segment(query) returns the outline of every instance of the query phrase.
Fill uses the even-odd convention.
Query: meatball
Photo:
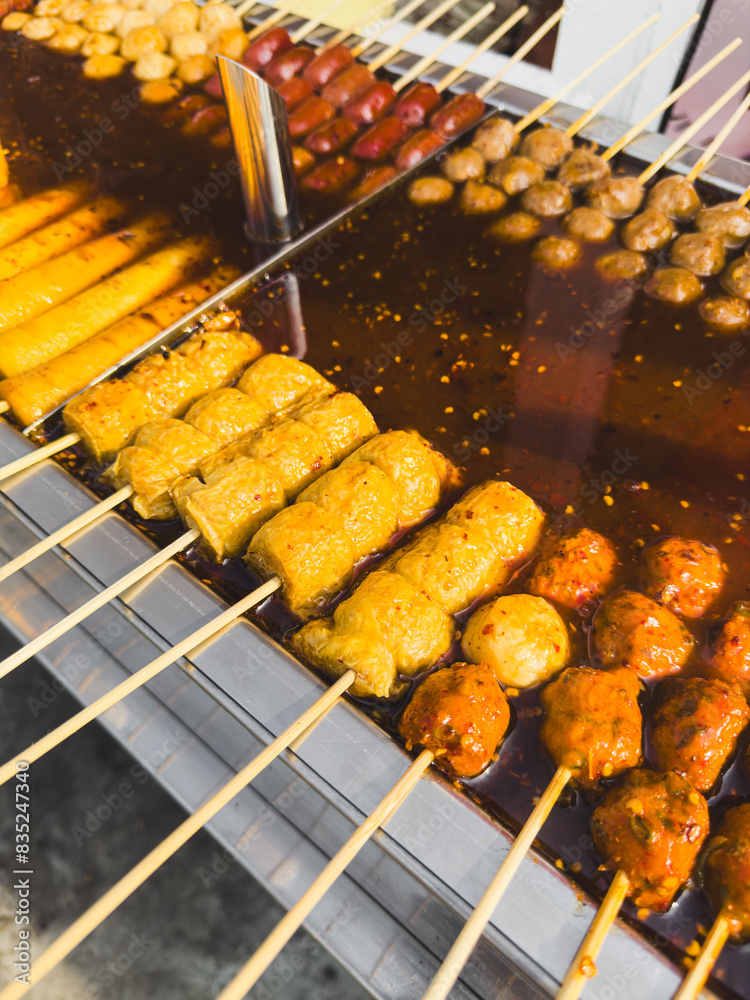
[[[720,591],[726,576],[720,554],[714,547],[701,542],[674,537],[669,537],[652,544],[642,551],[641,588],[648,596],[676,612],[691,618],[699,618]]]
[[[539,164],[527,157],[519,156],[513,156],[494,166],[490,174],[489,179],[492,183],[501,188],[507,195],[512,196],[521,193],[531,186],[542,181],[545,176],[545,171]]]
[[[412,203],[420,206],[445,203],[452,198],[454,191],[454,185],[445,178],[434,176],[425,176],[417,179],[410,184],[408,191],[408,196]]]
[[[520,242],[531,239],[536,236],[541,226],[541,220],[536,217],[525,212],[519,211],[502,217],[486,230],[485,235],[498,238],[507,242]]]
[[[648,193],[647,206],[657,209],[675,221],[688,221],[694,218],[703,207],[692,183],[680,175],[674,175],[658,181]]]
[[[532,594],[553,600],[569,608],[576,609],[601,596],[610,588],[614,579],[617,557],[614,548],[606,538],[588,528],[583,528],[577,532],[560,539],[543,553],[528,584],[528,588]]]
[[[441,168],[445,176],[452,182],[463,182],[467,180],[483,180],[485,175],[485,161],[477,150],[470,148],[464,148],[451,154],[441,163]]]
[[[523,194],[521,198],[521,204],[524,210],[541,217],[557,217],[571,210],[572,204],[572,196],[570,190],[558,180],[545,180],[531,186]]]
[[[562,222],[562,226],[569,235],[584,240],[594,242],[603,242],[609,239],[613,234],[615,227],[613,222],[599,210],[587,207],[578,207],[571,211]]]
[[[628,772],[617,787],[610,790],[593,813],[591,825],[596,848],[605,861],[605,867],[610,870],[623,870],[630,883],[630,896],[636,906],[661,911],[668,909],[676,893],[689,878],[709,827],[708,807],[706,801],[685,778],[673,772],[656,772],[644,769],[635,769]]]
[[[686,233],[676,239],[671,251],[671,262],[674,266],[685,268],[698,276],[708,276],[719,273],[723,269],[725,262],[724,246],[721,238],[715,234],[695,233]]]
[[[644,255],[631,250],[621,250],[600,257],[596,263],[597,270],[601,276],[609,280],[625,279],[634,281],[643,276],[648,271],[648,264]]]
[[[718,330],[729,332],[737,332],[745,330],[750,324],[750,307],[744,299],[719,296],[718,297],[705,299],[699,305],[699,313],[706,323]]]
[[[523,139],[520,150],[521,154],[534,160],[546,170],[555,170],[570,155],[573,149],[573,140],[562,130],[547,125],[532,132]]]
[[[696,228],[701,232],[717,235],[722,238],[725,248],[736,249],[743,245],[750,236],[750,208],[735,202],[729,202],[720,204],[701,210],[695,220]]]
[[[693,645],[693,639],[683,624],[672,612],[639,593],[632,591],[624,590],[610,596],[601,607],[595,618],[592,642],[592,654],[604,666],[630,666],[640,677],[654,677],[678,671],[685,664]]]
[[[500,597],[481,607],[468,619],[462,639],[462,651],[470,662],[485,662],[493,669],[498,680],[503,684],[518,688],[527,688],[548,679],[563,667],[569,656],[569,645],[565,624],[551,605],[541,597],[524,594],[514,594]]]
[[[501,117],[496,117],[482,123],[478,128],[471,143],[472,148],[478,151],[487,162],[496,163],[508,157],[514,150],[518,141],[518,136],[511,122]]]
[[[604,160],[591,149],[584,147],[576,148],[560,167],[556,178],[574,190],[583,189],[593,182],[611,176],[611,169],[608,163]]]
[[[738,738],[747,723],[750,710],[742,694],[733,686],[722,681],[699,678],[671,677],[660,682],[655,691],[656,706],[650,720],[650,738],[653,749],[653,762],[658,769],[675,771],[685,776],[698,791],[707,792],[714,786],[726,762],[736,749]]]
[[[629,217],[637,211],[642,201],[644,192],[642,186],[636,178],[631,176],[621,176],[601,179],[590,184],[586,190],[586,198],[588,206],[601,210],[604,214],[613,219],[620,219]]]
[[[538,241],[533,250],[533,256],[536,261],[553,267],[562,268],[572,266],[578,262],[582,254],[582,250],[579,243],[571,239],[549,236]]]
[[[723,816],[717,830],[707,842],[701,873],[703,888],[715,912],[722,912],[730,919],[730,933],[746,941],[750,936],[750,803],[744,803],[728,810]]]
[[[693,302],[702,295],[703,289],[699,280],[692,272],[679,267],[657,269],[645,284],[644,289],[649,296],[658,300],[678,304],[687,304]]]
[[[507,198],[503,192],[489,184],[471,180],[465,183],[460,196],[460,207],[466,214],[481,214],[500,210],[507,203]]]
[[[540,699],[544,714],[539,736],[556,767],[568,767],[573,773],[572,780],[581,785],[592,787],[603,778],[610,778],[638,765],[641,758],[642,736],[642,720],[638,702],[641,684],[637,675],[631,670],[623,667],[604,671],[585,666],[568,668],[542,690]]]
[[[435,753],[437,765],[457,777],[473,777],[482,771],[490,762],[509,725],[510,713],[508,702],[490,667],[486,664],[457,663],[432,674],[418,687],[400,719],[398,729],[410,749],[417,744]]]
[[[726,619],[712,630],[712,637],[709,649],[709,661],[716,672],[723,678],[730,682],[738,683],[746,687],[750,684],[750,603],[741,601],[733,604]]]
[[[632,251],[644,251],[660,249],[672,240],[676,231],[672,221],[663,213],[654,208],[647,208],[626,223],[621,232],[621,239],[624,246]]]
[[[730,264],[721,276],[721,285],[729,295],[745,299],[750,299],[750,257],[742,256]]]

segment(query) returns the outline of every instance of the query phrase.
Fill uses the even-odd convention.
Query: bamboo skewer
[[[736,38],[659,103],[643,118],[629,129],[611,146],[602,155],[602,160],[609,161],[635,138],[649,125],[651,121],[670,107],[731,53],[742,44],[741,38]]]
[[[489,49],[521,20],[525,17],[529,10],[528,6],[523,5],[503,22],[496,29],[474,48],[471,54],[460,64],[448,72],[435,86],[436,92],[441,93],[462,76],[470,64],[481,54]]]
[[[694,963],[675,996],[673,1000],[697,1000],[704,985],[730,934],[730,918],[723,909],[715,920]]]
[[[710,162],[739,121],[747,112],[750,107],[750,92],[744,99],[710,144],[703,152],[687,176],[687,181],[694,182]]]
[[[0,403],[0,414],[7,412],[11,408],[8,402],[3,399]]]
[[[595,972],[595,962],[611,926],[614,922],[631,887],[629,880],[623,871],[619,870],[616,874],[604,899],[564,979],[556,1000],[577,1000],[586,982]]]
[[[557,770],[519,834],[472,914],[454,943],[424,995],[423,1000],[445,1000],[492,916],[499,902],[521,863],[572,775],[568,768],[561,766]]]
[[[394,90],[397,94],[420,75],[448,48],[455,42],[463,37],[490,14],[495,8],[495,2],[488,2],[444,39],[431,53],[421,59],[394,84]]]
[[[743,206],[747,205],[750,200],[750,187],[748,187],[743,194],[738,197],[737,202],[739,205]]]
[[[221,992],[216,1000],[241,1000],[287,943],[306,918],[378,828],[384,826],[397,810],[434,759],[432,751],[424,750],[394,786],[334,856],[302,897],[282,919],[236,976]]]
[[[368,49],[379,40],[382,35],[391,27],[401,22],[420,6],[424,3],[424,0],[411,0],[378,28],[369,39],[364,40],[353,47],[351,51],[355,58],[359,57]]]
[[[622,79],[590,108],[566,129],[566,134],[572,138],[584,128],[586,124],[622,90],[634,79],[658,56],[689,27],[693,25],[701,18],[697,13],[692,16],[663,42],[647,56]]]
[[[490,94],[505,75],[530,52],[533,47],[554,27],[558,24],[568,9],[563,6],[547,19],[508,60],[504,67],[493,77],[486,81],[475,93],[481,100]]]
[[[59,936],[32,965],[29,978],[35,985],[54,968],[108,916],[199,830],[246,787],[260,772],[296,740],[323,714],[328,710],[355,679],[354,671],[348,670],[288,728],[180,825]],[[18,1000],[29,989],[25,984],[14,980],[0,992],[0,1000]]]
[[[117,704],[134,691],[141,687],[183,656],[195,651],[199,646],[255,605],[276,591],[280,585],[279,579],[274,577],[231,606],[186,638],[137,671],[125,680],[9,761],[0,768],[0,786],[11,779],[16,772],[16,763],[21,760],[30,763],[37,760],[99,716]]]
[[[395,55],[399,53],[408,42],[436,21],[444,14],[455,6],[458,0],[444,0],[422,18],[394,45],[387,48],[374,59],[369,62],[367,68],[373,73],[388,63]]]
[[[292,3],[286,3],[278,6],[276,10],[247,33],[248,40],[251,41],[280,22],[286,17],[292,14]],[[248,1],[236,9],[237,13],[241,15],[245,13],[248,6],[254,6]]]
[[[256,6],[263,6],[262,0],[242,0],[242,2],[234,7],[235,13],[241,17],[252,10]],[[275,11],[274,14],[279,12]]]
[[[339,31],[333,36],[323,45],[322,50],[324,51],[344,42],[349,36],[358,34],[361,27],[367,24],[378,12],[392,5],[392,0],[380,0],[380,2],[369,8],[365,14],[361,15],[350,25]]]
[[[76,433],[69,433],[11,462],[0,468],[0,482],[20,472],[30,468],[48,458],[80,442],[80,436]]]
[[[327,6],[316,16],[308,21],[297,31],[290,36],[293,43],[296,45],[307,37],[324,22],[329,15],[349,0],[334,0]]]

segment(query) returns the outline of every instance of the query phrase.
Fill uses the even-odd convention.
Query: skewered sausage
[[[518,142],[518,135],[511,122],[501,117],[493,117],[479,125],[472,140],[471,146],[479,152],[487,162],[494,164],[506,159],[514,150]]]
[[[593,242],[606,242],[612,235],[615,228],[613,221],[597,209],[582,206],[574,209],[562,220],[562,226],[571,237]]]
[[[699,312],[702,318],[713,328],[727,332],[738,332],[747,329],[750,324],[750,307],[744,299],[719,296],[718,297],[705,299],[699,304]]]
[[[181,127],[181,133],[187,137],[192,138],[211,134],[227,123],[227,111],[225,107],[220,105],[210,105],[197,111],[191,116],[190,120]]]
[[[585,188],[592,182],[606,178],[611,175],[611,166],[591,149],[586,147],[577,147],[560,166],[556,178],[574,190],[580,190]]]
[[[609,280],[623,279],[634,281],[643,276],[648,270],[648,264],[644,255],[631,250],[621,250],[603,256],[597,260],[596,267],[601,276]]]
[[[389,165],[385,165],[368,169],[359,184],[349,192],[349,198],[353,201],[358,201],[379,190],[399,175],[395,167]]]
[[[646,208],[627,222],[621,230],[621,241],[626,248],[633,251],[644,251],[660,249],[673,239],[676,231],[672,221],[663,213],[655,208]]]
[[[424,747],[435,754],[437,766],[455,777],[475,777],[490,763],[510,723],[510,710],[506,697],[487,665],[456,663],[431,675],[418,687],[399,722],[399,730],[409,750],[415,745]]]
[[[332,103],[336,108],[342,108],[348,104],[376,82],[374,75],[367,67],[360,63],[355,63],[339,74],[324,87],[321,96]]]
[[[339,156],[316,166],[303,177],[302,184],[303,189],[324,194],[337,194],[357,178],[360,169],[355,160],[343,156]]]
[[[719,552],[713,547],[702,542],[674,537],[669,537],[645,547],[642,552],[641,589],[652,599],[680,614],[693,618],[701,617],[722,588],[726,575]]]
[[[446,140],[463,132],[477,122],[485,112],[484,102],[476,95],[471,93],[465,93],[454,97],[433,113],[430,119],[430,127]]]
[[[402,120],[392,115],[376,123],[363,133],[354,143],[351,150],[352,154],[361,159],[376,161],[384,159],[398,146],[402,143],[407,133],[407,127]]]
[[[616,553],[611,543],[601,535],[586,527],[554,542],[542,555],[527,586],[532,594],[548,598],[572,609],[577,609],[603,596],[613,583],[617,561]]]
[[[348,142],[357,134],[358,128],[354,123],[342,117],[337,117],[316,129],[308,135],[305,141],[305,147],[315,153],[322,154],[337,152],[345,147]]]
[[[563,667],[569,658],[570,649],[565,625],[553,607],[543,598],[526,594],[500,596],[474,612],[466,624],[462,640],[462,651],[467,660],[475,663],[486,662],[494,671],[498,681],[507,686],[525,688],[546,681]]]
[[[300,74],[303,70],[314,58],[314,53],[312,49],[306,46],[297,46],[277,53],[264,69],[263,74],[265,79],[271,86],[276,87],[296,75]]]
[[[700,232],[716,234],[722,238],[725,248],[736,249],[742,246],[750,236],[750,209],[746,206],[740,205],[736,202],[728,202],[702,209],[696,217],[695,222],[696,227]]]
[[[693,273],[683,268],[674,267],[656,270],[644,286],[644,290],[650,297],[675,304],[688,304],[699,298],[703,292],[702,284]]]
[[[294,111],[289,116],[288,121],[289,133],[292,138],[298,138],[305,135],[314,129],[330,121],[336,114],[336,109],[328,102],[317,96],[312,96],[307,99]]]
[[[543,218],[550,217],[556,217],[570,211],[572,207],[572,196],[570,190],[558,180],[544,180],[531,186],[521,195],[521,205],[525,211]]]
[[[395,102],[397,95],[391,84],[386,81],[378,81],[344,106],[343,111],[344,117],[358,124],[371,124],[385,115]]]
[[[278,92],[285,102],[286,106],[288,112],[293,110],[313,95],[313,88],[306,80],[298,76],[294,76],[280,85],[277,89]]]
[[[629,217],[635,213],[643,200],[644,190],[637,178],[630,176],[619,176],[599,179],[593,182],[586,190],[585,194],[587,203],[590,207],[599,209],[612,219],[620,219]]]
[[[682,176],[674,175],[658,181],[648,193],[647,206],[655,208],[675,221],[688,221],[694,218],[703,207],[692,183]]]
[[[419,177],[411,183],[408,190],[408,196],[411,202],[420,206],[446,203],[451,199],[455,189],[453,183],[443,177],[433,176]]]
[[[750,681],[750,603],[740,601],[733,604],[726,619],[713,629],[710,644],[709,661],[716,672],[729,683],[738,683],[746,687]]]
[[[722,817],[719,826],[706,845],[701,873],[703,887],[716,913],[721,913],[729,919],[730,933],[744,942],[750,935],[750,802],[730,808]]]
[[[572,266],[578,262],[582,255],[581,244],[574,240],[555,236],[548,236],[538,241],[533,250],[533,257],[538,262],[552,267],[561,268]]]
[[[541,226],[541,220],[537,217],[524,212],[515,212],[500,218],[486,230],[485,235],[501,239],[506,242],[520,242],[528,240],[536,236]]]
[[[520,154],[534,160],[548,171],[557,169],[573,150],[573,141],[564,131],[550,126],[544,126],[525,136],[521,144]]]
[[[720,273],[725,263],[724,243],[721,237],[715,234],[705,233],[685,233],[678,237],[672,247],[670,258],[673,265],[677,267],[682,267],[699,276],[707,276]]]
[[[742,256],[731,263],[721,276],[722,287],[731,295],[744,299],[750,299],[750,257]]]
[[[470,147],[455,151],[447,156],[441,164],[441,169],[447,178],[453,182],[458,183],[470,180],[483,180],[485,173],[485,161],[478,152]]]
[[[396,153],[395,164],[400,171],[406,170],[418,164],[440,149],[444,144],[443,138],[436,132],[430,129],[423,129],[408,138]]]
[[[624,590],[608,597],[595,616],[592,647],[593,655],[606,667],[623,665],[632,668],[641,678],[676,672],[685,664],[693,645],[693,639],[683,624],[671,611],[639,593]]]
[[[568,668],[541,691],[540,699],[544,714],[540,732],[541,742],[557,767],[567,767],[572,773],[572,782],[585,787],[593,787],[602,779],[614,777],[640,763],[642,750],[642,718],[638,703],[641,686],[638,675],[625,666],[603,671],[584,666]]]
[[[523,156],[511,156],[493,167],[489,177],[490,182],[504,190],[507,195],[511,196],[522,193],[530,187],[543,181],[545,177],[545,172],[543,167],[535,161]]]
[[[425,125],[430,115],[441,103],[441,97],[433,85],[425,82],[416,82],[399,98],[392,113],[404,121],[409,127],[420,128]]]
[[[245,66],[258,73],[278,54],[293,47],[293,43],[287,30],[281,27],[273,27],[252,42],[244,52],[241,60]]]
[[[466,214],[481,214],[500,210],[508,202],[504,193],[490,184],[470,180],[465,183],[460,195],[460,207]]]
[[[338,44],[325,50],[315,57],[306,67],[303,74],[303,78],[314,90],[319,91],[337,75],[352,65],[354,58],[350,49],[345,44]]]

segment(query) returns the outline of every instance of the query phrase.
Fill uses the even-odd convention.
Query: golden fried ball
[[[85,13],[82,19],[82,26],[90,31],[103,32],[109,32],[114,31],[122,18],[127,12],[127,8],[117,3],[95,3]]]
[[[50,38],[62,27],[63,23],[60,19],[53,17],[42,16],[35,17],[25,22],[21,28],[21,34],[28,39],[36,41],[44,41]]]
[[[205,38],[200,32],[196,31],[174,36],[170,42],[170,54],[174,56],[179,62],[195,56],[205,55],[208,50],[208,43]]]
[[[174,0],[145,0],[142,4],[142,8],[152,14],[158,19],[170,9],[173,5]]]
[[[78,53],[88,34],[83,28],[76,24],[68,24],[62,26],[56,33],[46,44],[48,48],[61,53],[70,55]]]
[[[140,89],[139,95],[141,100],[145,103],[152,104],[165,104],[175,99],[181,94],[183,89],[182,82],[174,78],[167,79],[149,80],[143,83]]]
[[[578,262],[582,254],[581,245],[576,240],[552,236],[548,236],[538,241],[533,250],[532,254],[535,260],[549,266],[561,268],[572,266]]]
[[[244,30],[241,28],[232,28],[223,30],[217,37],[210,42],[209,54],[213,56],[220,55],[239,61],[250,43]]]
[[[15,11],[6,15],[3,19],[1,25],[2,29],[6,31],[17,31],[23,28],[24,24],[31,19],[31,15],[24,12]]]
[[[196,4],[187,0],[180,0],[159,17],[157,23],[166,36],[170,38],[176,35],[196,30],[198,23],[200,11]]]
[[[103,79],[119,75],[124,69],[126,65],[126,61],[120,56],[112,54],[98,54],[92,56],[87,59],[83,66],[83,72],[85,76],[94,79]]]
[[[168,40],[162,31],[157,26],[153,25],[135,29],[121,42],[121,53],[124,58],[135,62],[150,54],[155,54],[165,53],[168,45]]]
[[[39,0],[34,10],[34,14],[38,17],[52,17],[60,15],[67,3],[67,0]]]
[[[172,57],[160,52],[151,52],[144,55],[137,60],[133,68],[133,75],[141,81],[158,80],[168,78],[175,68],[176,62]]]
[[[460,200],[460,207],[467,214],[480,214],[501,210],[507,202],[507,197],[502,191],[492,185],[469,179],[465,184],[462,190]]]
[[[222,31],[234,28],[242,28],[242,21],[233,8],[225,4],[207,4],[202,8],[199,18],[199,29],[211,41],[218,37]]]
[[[417,179],[410,184],[407,195],[412,203],[421,206],[444,203],[450,200],[454,192],[454,185],[446,178],[435,176],[426,176]]]
[[[92,32],[87,35],[81,47],[81,53],[87,57],[97,55],[107,55],[116,53],[120,45],[120,39],[115,35],[109,33],[97,32]]]
[[[88,0],[71,0],[63,9],[60,14],[60,18],[66,23],[79,23],[92,5]]]
[[[154,16],[146,11],[139,9],[129,9],[123,16],[115,30],[117,35],[123,40],[133,31],[139,28],[147,27],[155,24],[155,20]]]
[[[197,84],[203,82],[215,73],[215,63],[206,55],[194,55],[178,63],[177,70],[177,75],[181,81],[187,84]]]

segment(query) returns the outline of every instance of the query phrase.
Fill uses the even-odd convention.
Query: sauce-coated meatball
[[[578,262],[582,254],[581,245],[574,240],[552,236],[548,236],[538,241],[533,250],[532,254],[535,260],[543,264],[558,268],[563,268],[572,266]]]
[[[593,182],[611,176],[611,169],[608,163],[604,160],[591,149],[583,147],[576,148],[560,167],[557,175],[558,179],[574,190],[579,190],[583,189]]]
[[[750,324],[750,307],[745,299],[738,298],[719,296],[703,300],[699,305],[699,312],[704,321],[716,329],[728,332],[738,332],[746,329]]]
[[[454,191],[454,185],[444,177],[428,176],[415,179],[408,188],[408,196],[411,202],[419,206],[445,203],[452,198]]]
[[[692,272],[683,268],[674,267],[657,269],[644,286],[644,290],[650,297],[675,304],[687,304],[693,302],[702,295],[703,289],[699,280]]]
[[[478,151],[487,162],[496,163],[508,157],[514,150],[518,141],[518,136],[511,122],[501,117],[496,117],[484,122],[478,127],[471,144],[472,148]]]
[[[521,242],[531,239],[536,236],[541,226],[541,220],[535,216],[519,211],[500,218],[487,229],[485,235],[500,239],[506,242]]]
[[[621,232],[621,239],[624,246],[633,251],[645,251],[659,249],[672,240],[676,231],[672,222],[666,215],[654,208],[647,208],[642,212],[636,215],[626,223]]]
[[[631,886],[630,896],[636,906],[663,912],[668,908],[677,892],[690,876],[709,827],[708,807],[704,799],[686,779],[674,773],[655,772],[638,768],[627,773],[619,785],[608,792],[592,816],[592,831],[597,849],[605,861],[605,867],[612,871],[623,870]]]
[[[648,193],[647,206],[657,209],[675,221],[688,221],[694,218],[703,207],[692,183],[682,176],[674,175],[658,181]]]
[[[747,703],[737,688],[722,681],[699,678],[670,677],[660,682],[655,691],[655,707],[650,718],[650,739],[653,750],[653,763],[660,770],[675,771],[685,776],[698,791],[707,792],[714,786],[726,762],[736,749],[739,736],[745,727],[750,713]]]
[[[725,577],[720,554],[714,547],[695,540],[688,540],[676,537],[668,537],[652,544],[643,550],[642,559],[641,588],[648,596],[678,613],[691,618],[699,618],[721,590]]]
[[[545,178],[545,172],[542,166],[527,157],[521,156],[513,156],[495,165],[490,173],[489,180],[510,196],[521,193],[531,186],[540,182]]]
[[[528,585],[530,592],[536,595],[548,598],[574,610],[605,594],[614,580],[617,558],[614,548],[606,538],[588,528],[582,528],[578,532],[558,540],[542,554]]]
[[[671,261],[674,266],[685,268],[698,276],[708,276],[719,273],[723,269],[725,262],[724,246],[720,237],[714,234],[696,233],[685,233],[676,239],[671,251]]]
[[[499,210],[504,207],[507,201],[505,194],[497,188],[489,184],[471,180],[465,183],[460,196],[460,206],[466,214],[481,214]]]
[[[457,183],[472,179],[481,181],[485,175],[485,161],[477,150],[470,148],[465,148],[456,151],[449,155],[441,164],[442,171],[449,180]]]
[[[648,271],[648,264],[644,255],[631,250],[622,250],[604,255],[597,260],[596,265],[597,270],[601,276],[609,280],[624,279],[634,281],[643,276]]]
[[[722,274],[721,281],[722,286],[729,295],[745,299],[750,299],[750,257],[742,256],[730,264]]]
[[[525,688],[547,680],[563,667],[569,656],[569,645],[565,624],[552,606],[543,598],[526,594],[514,594],[500,597],[476,610],[467,622],[462,641],[463,654],[472,662],[486,662],[491,666],[500,682],[513,687]]]
[[[723,816],[716,831],[707,842],[702,868],[702,885],[715,913],[723,912],[730,919],[730,933],[744,941],[750,938],[750,803],[744,803],[728,810]]]
[[[437,765],[457,777],[472,777],[481,772],[490,762],[509,725],[510,712],[507,700],[490,667],[486,664],[457,663],[432,674],[418,687],[402,715],[398,728],[408,747],[421,746],[435,753]]]
[[[544,169],[549,171],[557,169],[566,157],[570,155],[573,149],[573,141],[564,131],[550,126],[545,126],[534,131],[524,138],[521,145],[521,154],[534,160],[541,165]]]
[[[693,639],[683,624],[672,612],[637,592],[624,590],[610,596],[601,607],[595,618],[592,645],[593,656],[604,666],[628,666],[642,677],[654,677],[678,671],[685,664],[693,645]]]
[[[597,209],[586,207],[577,207],[566,216],[562,223],[563,228],[570,236],[592,242],[604,242],[612,236],[615,227],[613,221]]]
[[[750,208],[735,202],[728,202],[706,208],[699,212],[695,220],[696,228],[701,232],[714,234],[720,236],[727,248],[736,249],[743,245],[750,236]]]
[[[604,214],[613,219],[620,219],[629,217],[637,211],[642,201],[644,192],[643,187],[635,177],[629,176],[621,176],[601,179],[592,183],[586,190],[586,198],[588,206],[601,210]]]
[[[566,186],[555,180],[545,180],[531,186],[522,194],[521,203],[524,210],[541,217],[556,217],[570,211],[572,204],[572,196],[570,191]]]
[[[601,778],[610,778],[638,765],[641,759],[642,721],[638,698],[641,686],[637,675],[630,669],[599,670],[589,667],[571,667],[545,687],[540,697],[544,715],[539,736],[556,767],[565,766],[573,772],[573,780],[584,786],[594,786]]]
[[[709,661],[716,672],[727,681],[739,683],[746,688],[750,683],[750,603],[741,601],[733,604],[725,621],[715,628],[710,647]]]

